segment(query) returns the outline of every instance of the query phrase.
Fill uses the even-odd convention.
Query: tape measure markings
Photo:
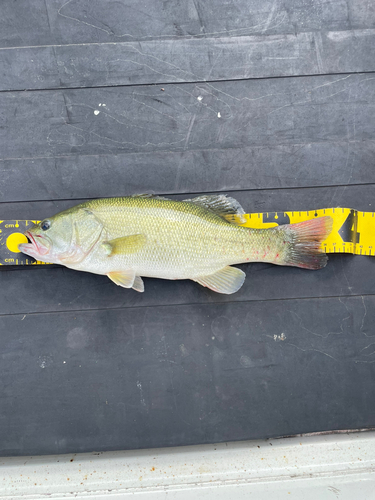
[[[331,233],[328,237],[322,244],[322,249],[327,253],[350,253],[360,255],[375,255],[375,221],[373,212],[359,212],[355,209],[338,207],[340,208],[330,208],[305,211],[278,212],[258,214],[245,214],[246,222],[242,225],[246,227],[261,228],[275,227],[287,223],[296,223],[313,219],[320,216],[328,215],[332,217],[333,221],[333,228]],[[252,217],[255,215],[259,216],[256,218]]]

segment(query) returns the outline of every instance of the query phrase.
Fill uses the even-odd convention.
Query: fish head
[[[55,263],[60,263],[60,257],[65,255],[69,251],[73,233],[73,226],[70,213],[62,216],[59,215],[47,218],[33,226],[24,233],[28,239],[28,243],[23,243],[19,245],[19,250],[24,253],[40,261]]]
[[[39,261],[68,265],[77,264],[81,262],[90,251],[102,232],[102,226],[96,219],[90,211],[80,208],[74,208],[59,213],[36,224],[29,229],[24,234],[28,239],[28,243],[20,244],[18,248],[22,252],[34,258]]]

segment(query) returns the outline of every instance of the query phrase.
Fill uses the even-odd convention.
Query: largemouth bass
[[[144,285],[141,277],[152,277],[173,280],[190,279],[219,293],[230,294],[239,290],[245,280],[245,272],[231,265],[249,262],[265,262],[308,269],[318,269],[326,266],[327,258],[319,246],[331,231],[332,219],[328,216],[309,221],[267,229],[252,229],[239,226],[237,222],[245,212],[237,201],[224,195],[210,195],[182,201],[177,201],[146,195],[137,195],[132,197],[101,199],[86,202],[59,213],[35,225],[25,233],[30,243],[19,245],[19,250],[40,261],[61,264],[69,268],[108,276],[117,285],[143,292]]]

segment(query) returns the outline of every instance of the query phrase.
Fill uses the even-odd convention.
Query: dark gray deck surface
[[[194,193],[226,192],[237,198],[248,212],[294,210],[347,206],[366,211],[375,211],[375,3],[367,0],[184,0],[178,1],[140,0],[27,0],[0,3],[0,169],[1,219],[43,218],[84,199],[149,192],[187,197]],[[194,283],[145,279],[145,294],[117,287],[105,277],[58,268],[1,269],[0,276],[0,455],[18,455],[140,448],[271,437],[308,432],[375,427],[375,258],[333,255],[324,271],[312,272],[263,264],[241,266],[248,273],[244,287],[233,296],[221,296]]]

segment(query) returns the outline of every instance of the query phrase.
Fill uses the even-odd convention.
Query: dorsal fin
[[[233,198],[226,195],[220,194],[222,195],[205,195],[190,199],[183,200],[183,201],[195,204],[203,207],[210,210],[216,214],[224,218],[229,222],[233,224],[240,224],[246,221],[245,217],[240,217],[246,213],[238,201]],[[236,220],[232,217],[228,217],[226,216],[237,215],[239,220]]]
[[[135,198],[150,198],[154,199],[170,201],[170,199],[162,196],[157,195],[150,193],[142,193],[140,194],[135,194],[130,197]]]

